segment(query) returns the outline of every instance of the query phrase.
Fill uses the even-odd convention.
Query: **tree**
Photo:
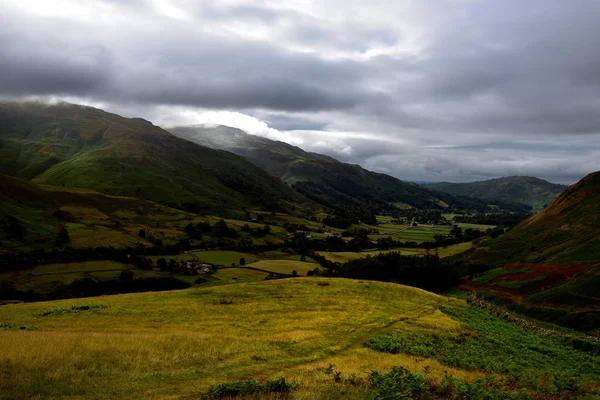
[[[249,232],[250,230],[250,226],[248,224],[244,224],[241,229],[242,232]]]
[[[61,246],[66,244],[69,243],[70,239],[67,229],[65,227],[61,227],[58,236],[56,240],[56,244],[57,246]]]
[[[161,258],[157,260],[157,265],[160,269],[161,271],[165,271],[167,268],[168,264],[165,258]]]
[[[457,225],[456,224],[450,232],[451,235],[457,237],[462,235],[462,229]]]
[[[146,231],[144,229],[140,229],[138,233],[138,236],[142,238],[145,238],[146,236]]]
[[[246,262],[245,258],[241,257],[243,258],[240,258],[239,263],[239,265],[243,266],[244,264],[245,266]]]
[[[270,226],[269,225],[265,225],[263,228],[264,235],[265,234],[269,234],[271,230]]]
[[[122,270],[119,276],[119,280],[123,282],[128,282],[133,280],[134,278],[134,272],[130,270]]]
[[[298,275],[297,271],[295,270],[292,271],[292,276],[295,277],[299,276]]]
[[[301,261],[303,262],[307,260],[306,259],[305,255],[301,255],[300,260]]]

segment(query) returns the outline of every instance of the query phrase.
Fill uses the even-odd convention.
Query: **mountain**
[[[452,194],[473,197],[493,201],[520,203],[531,206],[534,211],[538,211],[544,208],[548,205],[562,192],[568,187],[564,185],[551,183],[541,179],[533,177],[519,176],[506,177],[468,183],[451,183],[445,182],[426,184],[425,186],[432,189],[438,190]]]
[[[537,310],[535,316],[539,318],[545,315],[554,322],[563,322],[585,328],[600,328],[600,296],[598,290],[600,286],[600,212],[600,171],[587,176],[561,194],[550,206],[496,239],[484,240],[472,249],[456,257],[471,264],[484,264],[497,268],[466,284],[470,289],[490,293],[495,296],[519,303],[522,308]]]
[[[204,146],[230,151],[244,157],[273,176],[280,179],[306,196],[330,208],[349,207],[380,211],[409,206],[422,209],[429,208],[443,209],[454,206],[458,208],[483,210],[487,209],[487,201],[466,198],[428,189],[413,183],[405,182],[385,174],[369,171],[357,165],[344,163],[327,156],[305,151],[298,147],[250,134],[238,129],[222,126],[213,127],[199,126],[169,128],[176,135]]]
[[[287,202],[301,203],[307,200],[244,158],[228,152],[211,149],[179,138],[145,120],[137,118],[126,118],[94,108],[64,103],[53,105],[30,102],[26,103],[0,103],[0,173],[43,184],[94,189],[111,195],[137,197],[199,212],[231,210],[254,206],[276,208]]]

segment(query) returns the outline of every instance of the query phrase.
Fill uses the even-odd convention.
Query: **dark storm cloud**
[[[152,120],[154,110],[168,113],[168,107],[242,112],[265,120],[274,128],[287,131],[308,130],[320,132],[301,135],[305,147],[405,178],[420,180],[462,180],[512,174],[534,174],[563,182],[600,167],[600,48],[597,44],[600,1],[566,2],[562,0],[440,1],[398,2],[373,5],[356,0],[280,4],[243,1],[92,0],[87,3],[60,1],[55,9],[40,1],[38,7],[8,0],[0,11],[0,96],[51,95],[87,99],[119,113],[126,109]],[[326,131],[366,133],[366,137],[335,135]]]
[[[0,87],[4,95],[43,94],[59,94],[82,95],[107,101],[198,106],[206,108],[261,108],[293,111],[343,109],[350,108],[371,95],[359,86],[363,66],[353,61],[324,60],[313,54],[295,53],[264,43],[224,38],[217,35],[204,34],[169,22],[166,26],[168,34],[163,31],[147,31],[142,38],[125,38],[112,52],[105,49],[103,43],[107,38],[94,38],[91,31],[82,27],[81,34],[90,34],[90,40],[83,43],[69,43],[56,34],[51,47],[47,45],[48,36],[24,34],[15,24],[6,24],[0,37],[0,63],[3,73],[0,77]],[[48,33],[59,27],[59,23],[28,17],[27,22]]]

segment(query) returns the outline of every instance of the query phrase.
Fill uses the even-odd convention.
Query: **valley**
[[[141,398],[372,399],[405,398],[527,399],[592,398],[600,394],[600,343],[597,231],[598,172],[560,193],[550,206],[533,215],[534,204],[516,196],[469,197],[413,184],[324,156],[230,128],[182,127],[165,130],[138,118],[125,118],[89,107],[66,104],[46,106],[36,103],[1,103],[0,112],[0,340],[5,350],[0,355],[0,398]],[[531,179],[511,182],[525,192],[531,189]]]

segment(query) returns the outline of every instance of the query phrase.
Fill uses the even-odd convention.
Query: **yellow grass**
[[[0,399],[55,399],[67,397],[77,399],[160,399],[195,398],[211,384],[254,377],[259,380],[282,375],[301,384],[300,389],[292,394],[292,399],[321,399],[350,398],[362,389],[347,389],[346,395],[340,396],[340,387],[321,371],[331,362],[345,374],[354,373],[364,379],[372,368],[383,371],[400,364],[419,372],[429,365],[434,376],[441,377],[445,371],[458,375],[471,375],[441,365],[432,360],[422,360],[407,356],[379,353],[362,347],[363,342],[378,334],[398,330],[426,329],[433,326],[442,331],[463,329],[460,324],[438,311],[440,304],[463,304],[460,300],[445,298],[417,289],[393,284],[339,279],[300,278],[167,292],[132,294],[50,302],[9,305],[0,307],[0,322],[36,325],[40,330],[24,331],[0,331]],[[39,311],[82,304],[102,304],[108,308],[51,316],[36,316]]]
[[[264,280],[268,273],[245,268],[224,268],[216,271],[213,276],[219,279],[224,283],[251,282]]]

